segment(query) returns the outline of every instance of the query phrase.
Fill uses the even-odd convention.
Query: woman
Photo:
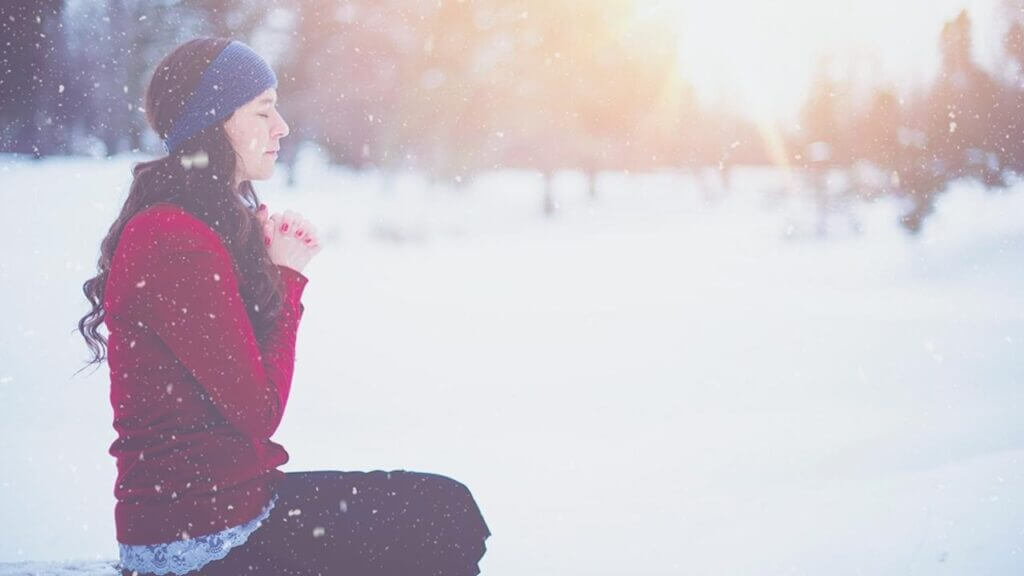
[[[282,472],[276,468],[289,460],[284,448],[270,440],[282,417],[290,393],[297,329],[304,310],[301,297],[308,279],[301,271],[321,249],[316,227],[294,211],[269,216],[250,182],[271,176],[280,142],[290,129],[275,107],[277,79],[267,63],[242,42],[200,37],[177,48],[158,64],[146,92],[146,119],[164,141],[168,156],[136,165],[128,198],[102,244],[98,275],[82,287],[93,308],[78,324],[94,356],[91,365],[103,361],[108,343],[97,329],[104,322],[108,330],[112,404],[118,437],[109,450],[117,460],[115,520],[123,574],[244,574],[475,575],[490,532],[468,488],[442,475],[411,472]]]

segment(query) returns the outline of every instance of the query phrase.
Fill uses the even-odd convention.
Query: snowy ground
[[[260,187],[273,212],[292,208],[312,217],[329,243],[310,267],[293,393],[277,439],[292,454],[285,471],[403,469],[444,473],[469,485],[493,532],[480,568],[488,576],[831,574],[1019,574],[1024,572],[1024,359],[1024,186],[990,194],[967,182],[945,197],[916,241],[895,227],[898,206],[886,201],[857,209],[861,235],[846,235],[838,218],[831,239],[813,239],[813,210],[786,200],[765,201],[778,175],[756,171],[740,173],[729,196],[702,192],[691,179],[664,174],[601,177],[597,202],[588,201],[571,173],[555,180],[560,213],[543,219],[537,179],[505,172],[476,180],[462,192],[432,189],[417,178],[329,171],[314,162],[302,165],[299,190],[286,189],[279,178]],[[0,192],[9,245],[0,266],[6,320],[0,331],[0,452],[5,456],[0,495],[0,574],[114,574],[113,461],[106,451],[114,437],[106,368],[72,377],[87,352],[74,326],[86,309],[80,285],[94,270],[100,241],[127,192],[131,159],[28,162],[0,157]]]

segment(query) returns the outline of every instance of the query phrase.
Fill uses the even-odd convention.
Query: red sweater
[[[176,204],[158,203],[135,215],[124,228],[113,257],[105,289],[105,323],[109,331],[108,354],[115,429],[119,436],[108,451],[117,459],[115,522],[118,542],[131,545],[160,543],[204,535],[247,522],[260,513],[284,473],[276,468],[289,460],[286,450],[269,439],[279,425],[288,399],[294,366],[296,334],[304,307],[299,301],[308,279],[294,269],[279,266],[286,290],[282,316],[261,350],[240,294],[232,257],[214,230]]]

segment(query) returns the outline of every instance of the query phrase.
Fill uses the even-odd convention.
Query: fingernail
[[[286,223],[281,225],[281,231],[283,232],[287,232],[288,228],[288,224]]]
[[[269,246],[271,243],[271,239],[269,236],[265,236],[265,245]]]
[[[268,207],[264,204],[260,204],[258,211],[265,211],[267,208]]]
[[[296,235],[296,237],[302,237],[302,236],[304,232],[301,230],[297,230]]]

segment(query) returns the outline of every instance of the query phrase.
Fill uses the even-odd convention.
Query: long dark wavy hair
[[[270,259],[264,241],[264,235],[256,211],[261,203],[250,181],[243,181],[234,189],[236,155],[221,122],[207,128],[191,138],[172,154],[155,160],[136,163],[132,168],[133,178],[127,199],[101,244],[97,275],[83,283],[83,291],[93,309],[78,321],[78,329],[94,357],[82,369],[106,360],[107,339],[98,331],[105,318],[103,303],[104,290],[113,255],[125,224],[137,213],[158,202],[177,204],[203,221],[217,232],[232,255],[241,293],[257,339],[263,342],[281,310],[283,295],[280,272]],[[204,70],[231,40],[223,38],[196,38],[176,48],[157,65],[146,91],[145,112],[148,123],[162,139],[166,137],[189,96],[197,86]]]

